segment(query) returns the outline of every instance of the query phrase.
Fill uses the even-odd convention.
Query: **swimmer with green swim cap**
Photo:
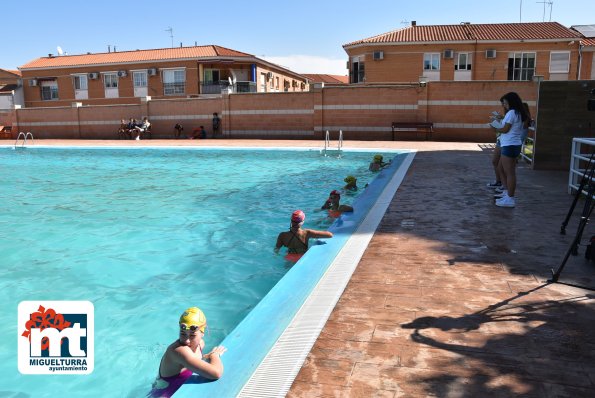
[[[379,154],[378,154],[373,157],[373,161],[371,162],[369,166],[369,170],[374,172],[378,171],[384,167],[385,167],[391,163],[389,162],[387,163],[383,162],[383,156]]]
[[[158,377],[153,386],[154,391],[169,389],[186,379],[194,372],[208,379],[216,380],[222,376],[224,368],[220,357],[227,349],[222,346],[214,347],[210,353],[203,355],[202,351],[205,345],[203,338],[207,324],[207,320],[203,312],[197,307],[191,307],[182,313],[179,319],[179,338],[168,346],[161,360]]]
[[[344,190],[351,191],[357,191],[358,189],[357,184],[357,180],[354,176],[350,175],[343,180],[347,183],[343,188]]]

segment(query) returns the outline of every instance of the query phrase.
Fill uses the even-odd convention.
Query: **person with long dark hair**
[[[515,199],[516,181],[516,160],[520,153],[522,148],[523,125],[529,117],[518,94],[514,92],[510,92],[501,97],[500,101],[505,111],[505,115],[502,121],[504,127],[496,128],[496,132],[500,133],[501,155],[499,165],[500,174],[502,181],[502,192],[496,196],[496,205],[500,207],[515,207],[516,203]]]

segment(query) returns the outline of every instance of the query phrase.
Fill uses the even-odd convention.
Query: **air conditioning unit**
[[[382,60],[384,58],[384,54],[383,51],[374,51],[373,54],[373,59],[376,60]]]
[[[157,68],[151,68],[147,70],[147,72],[149,76],[153,76],[157,75]]]
[[[100,78],[99,77],[99,73],[95,72],[93,72],[88,74],[88,78],[92,80]]]
[[[272,72],[267,72],[266,79],[267,77],[267,81],[268,80],[272,79],[273,75]]]
[[[454,51],[450,49],[446,49],[448,50],[444,50],[443,54],[443,58],[446,59],[452,59],[454,55]]]
[[[119,71],[117,73],[118,77],[125,77],[127,76],[127,72],[124,70]]]
[[[29,79],[29,85],[30,87],[34,87],[38,85],[38,83],[37,79]]]
[[[492,49],[490,50],[486,50],[486,58],[496,58],[496,50]]]

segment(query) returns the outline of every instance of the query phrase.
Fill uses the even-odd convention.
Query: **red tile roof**
[[[582,38],[580,34],[556,22],[544,22],[540,23],[517,23],[495,24],[469,24],[465,23],[456,25],[417,25],[404,28],[346,44],[342,47],[348,47],[358,45],[386,43],[397,44],[423,42],[444,42],[479,41],[539,40],[572,39]]]
[[[340,75],[318,74],[301,74],[314,83],[322,82],[332,84],[349,84],[349,76],[345,75]]]
[[[16,75],[17,77],[21,77],[22,76],[20,71],[16,70],[12,70],[4,69],[0,68],[0,72],[1,71]]]
[[[223,47],[214,45],[208,45],[204,46],[181,47],[158,49],[114,52],[74,55],[43,57],[34,60],[20,67],[20,70],[38,68],[54,68],[91,65],[106,64],[137,63],[156,61],[183,59],[192,59],[222,57],[253,57],[252,55]]]
[[[587,38],[589,39],[584,39],[581,41],[584,46],[595,46],[595,38]]]

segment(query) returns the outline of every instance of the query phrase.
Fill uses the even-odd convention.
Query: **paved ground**
[[[288,397],[506,397],[595,397],[595,292],[561,284],[545,284],[552,268],[558,268],[576,231],[582,203],[577,208],[564,236],[559,234],[560,226],[573,198],[566,193],[567,173],[535,171],[520,164],[517,205],[514,209],[496,208],[485,183],[493,178],[488,151],[483,151],[477,144],[425,142],[346,142],[345,147],[374,147],[413,148],[419,151],[346,290],[301,370]],[[90,141],[44,140],[35,144],[66,145],[135,145],[321,146],[317,141],[203,140]],[[595,266],[584,260],[584,246],[579,248],[579,256],[570,258],[560,280],[568,283],[595,287]],[[583,242],[595,232],[595,228],[588,225]]]
[[[534,397],[595,397],[595,292],[560,284],[546,284],[551,269],[560,264],[576,230],[582,204],[578,207],[565,236],[558,232],[573,198],[566,193],[567,173],[534,171],[520,164],[516,209],[496,208],[485,183],[491,179],[490,152],[473,150],[431,150],[419,152],[344,293],[291,388],[289,397],[495,397],[527,396]],[[571,257],[559,280],[595,288],[595,266],[584,259],[582,246],[578,257]],[[584,236],[591,237],[594,228],[588,226]]]

